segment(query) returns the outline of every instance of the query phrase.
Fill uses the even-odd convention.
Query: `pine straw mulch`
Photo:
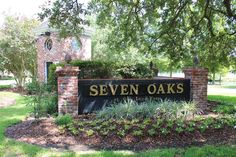
[[[49,118],[45,119],[42,119],[38,121],[30,120],[23,121],[22,123],[9,127],[6,131],[6,136],[23,142],[34,144],[46,147],[50,147],[66,149],[81,151],[98,150],[102,149],[113,150],[119,150],[126,149],[130,150],[137,151],[145,150],[153,148],[172,147],[183,147],[195,145],[196,146],[200,146],[206,144],[212,144],[216,145],[221,144],[236,144],[236,129],[229,127],[225,126],[224,128],[218,129],[209,128],[203,133],[197,130],[191,133],[187,132],[180,133],[176,133],[172,132],[166,135],[159,134],[155,136],[151,136],[145,135],[137,137],[132,135],[133,134],[128,134],[124,137],[120,137],[115,134],[109,134],[106,136],[102,136],[96,133],[91,136],[87,136],[86,134],[81,134],[74,136],[69,132],[62,132],[54,123],[53,118]],[[78,116],[78,121],[80,117],[82,121],[87,118],[89,121],[89,116]],[[214,105],[215,105],[215,102],[210,102]]]

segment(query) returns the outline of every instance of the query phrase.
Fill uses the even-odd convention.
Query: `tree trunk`
[[[221,86],[222,77],[221,72],[220,75],[219,82]]]
[[[213,72],[212,84],[215,85],[215,72]]]
[[[170,68],[170,77],[172,77],[173,73],[172,66]]]
[[[171,69],[170,73],[170,77],[172,77],[173,73]]]

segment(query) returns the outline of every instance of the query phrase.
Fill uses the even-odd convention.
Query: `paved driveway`
[[[215,85],[208,85],[208,95],[219,95],[232,96],[236,96],[236,88],[227,88],[217,85],[219,86]]]
[[[15,85],[16,84],[15,80],[0,80],[0,85]]]

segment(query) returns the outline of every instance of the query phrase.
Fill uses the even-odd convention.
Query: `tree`
[[[79,7],[83,4],[78,5],[78,0],[58,0],[49,7],[45,7],[40,15],[41,18],[49,17],[50,23],[63,32],[67,29],[64,25],[65,21],[71,25],[77,20],[82,21],[80,22],[86,21],[86,16],[89,12],[97,16],[97,24],[104,28],[108,26],[112,28],[109,39],[110,39],[107,44],[111,45],[117,50],[121,50],[128,49],[130,46],[138,49],[138,51],[142,53],[159,54],[164,55],[170,62],[170,69],[183,66],[184,65],[183,60],[189,64],[193,56],[199,55],[201,59],[201,65],[208,65],[204,61],[204,55],[210,56],[214,53],[218,53],[213,55],[215,60],[220,60],[229,56],[234,45],[236,30],[235,26],[236,22],[236,0],[225,0],[221,1],[215,0],[170,0],[166,1],[160,0],[92,0],[88,8],[86,9]],[[221,40],[227,42],[223,45],[229,45],[230,49],[222,50],[220,42]],[[76,16],[71,16],[69,12],[73,12],[73,14],[80,15],[80,18]],[[212,71],[217,72],[214,68],[217,64],[212,64]],[[68,26],[68,31],[73,32],[72,27]],[[211,45],[214,41],[219,43],[211,47]],[[223,62],[216,63],[220,66]]]
[[[233,40],[226,38],[221,38],[218,36],[211,38],[211,40],[207,40],[202,48],[202,49],[199,54],[199,57],[201,61],[201,65],[208,68],[209,71],[212,75],[213,85],[215,82],[215,78],[217,73],[218,73],[222,74],[223,70],[224,72],[227,67],[228,70],[231,64],[232,64],[230,54],[233,50],[234,52],[234,48],[236,45],[233,41]],[[229,43],[232,42],[234,43]]]
[[[125,49],[117,49],[110,44],[108,44],[113,36],[110,31],[114,28],[109,27],[101,28],[99,27],[95,24],[94,26],[95,30],[94,34],[92,36],[92,59],[97,60],[117,61],[122,64],[134,63],[139,63],[143,64],[149,62],[153,59],[153,56],[152,56],[145,54],[141,54],[139,53],[137,48],[130,46]]]
[[[18,86],[21,87],[23,86],[26,80],[26,77],[30,75],[35,75],[36,71],[36,55],[35,38],[33,32],[32,34],[32,29],[37,25],[37,21],[33,20],[29,20],[25,18],[21,18],[9,16],[5,17],[5,22],[3,26],[0,30],[0,31],[2,35],[0,39],[0,55],[1,61],[2,59],[1,65],[4,69],[5,70],[13,74],[15,79]]]
[[[230,58],[231,66],[230,67],[230,71],[234,73],[236,73],[236,49],[235,51],[231,53]]]

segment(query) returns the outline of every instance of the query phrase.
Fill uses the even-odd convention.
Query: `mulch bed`
[[[236,144],[236,129],[231,128],[227,127],[220,129],[209,129],[202,133],[198,131],[191,133],[169,134],[165,136],[164,135],[160,135],[152,137],[148,136],[136,137],[131,134],[129,134],[122,138],[112,134],[105,136],[100,136],[96,134],[88,137],[84,134],[80,134],[76,137],[72,135],[68,132],[62,133],[54,123],[52,118],[47,119],[43,119],[38,121],[30,120],[23,121],[22,123],[9,127],[6,131],[6,135],[19,141],[25,142],[42,146],[74,150],[79,151],[85,151],[105,149],[108,150],[121,150],[125,149],[129,150],[138,151],[161,147],[184,147],[193,145],[198,146],[206,144]]]
[[[48,147],[67,149],[75,151],[86,151],[106,149],[107,150],[124,150],[122,149],[137,151],[145,150],[154,148],[171,147],[185,147],[194,145],[199,146],[206,144],[236,144],[236,129],[229,127],[225,126],[224,128],[218,129],[209,128],[205,132],[201,133],[200,131],[196,130],[194,132],[172,133],[165,135],[159,134],[155,136],[151,136],[145,135],[139,137],[128,134],[124,137],[120,137],[115,134],[109,134],[106,136],[102,136],[96,133],[91,136],[87,136],[86,134],[81,134],[74,136],[69,132],[62,132],[54,122],[54,118],[49,118],[45,119],[42,119],[38,121],[31,119],[26,120],[16,125],[10,127],[6,129],[6,137],[17,139],[15,140],[33,144]],[[208,103],[208,107],[204,112],[204,116],[214,116],[212,109],[219,103],[212,101]],[[81,115],[77,117],[77,121],[91,120],[95,117],[90,115]]]

